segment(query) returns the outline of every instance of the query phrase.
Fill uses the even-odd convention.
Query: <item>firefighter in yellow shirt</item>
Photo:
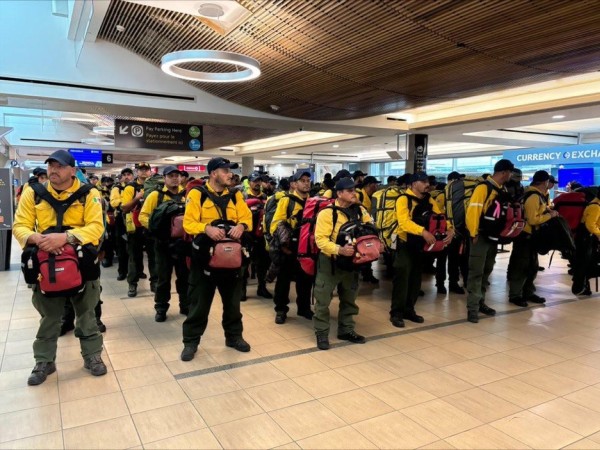
[[[106,374],[107,370],[101,356],[103,345],[103,339],[97,325],[94,310],[100,299],[100,283],[97,279],[92,281],[86,281],[84,289],[81,293],[68,297],[48,297],[41,291],[38,282],[33,287],[32,302],[41,317],[33,348],[36,364],[28,380],[28,385],[38,385],[44,382],[47,376],[56,370],[55,363],[61,318],[66,301],[72,301],[77,318],[75,333],[79,338],[85,368],[91,371],[92,375],[98,376]],[[104,231],[100,193],[94,189],[87,193],[83,205],[81,199],[76,200],[64,213],[62,226],[70,228],[65,232],[47,232],[57,225],[56,211],[44,200],[36,201],[36,193],[29,188],[23,195],[16,212],[13,233],[22,248],[31,245],[36,246],[41,250],[57,255],[61,254],[66,244],[77,245],[91,244],[98,247]],[[45,161],[48,165],[49,182],[46,187],[51,196],[59,200],[65,200],[80,189],[81,184],[75,176],[76,171],[74,158],[66,150],[57,150]]]
[[[493,175],[487,177],[486,181],[478,185],[474,190],[467,208],[465,220],[471,242],[470,247],[468,276],[467,287],[468,295],[467,299],[468,321],[474,323],[478,322],[478,312],[488,315],[495,315],[496,311],[492,308],[485,304],[485,295],[489,277],[494,268],[497,251],[497,242],[491,240],[480,234],[480,220],[498,194],[496,189],[506,191],[503,186],[511,177],[514,165],[510,160],[502,159],[495,164]],[[485,185],[490,182],[490,186]]]
[[[184,255],[173,255],[170,246],[170,235],[166,236],[154,236],[154,251],[156,258],[157,284],[154,297],[155,321],[162,322],[166,320],[171,298],[171,279],[173,270],[175,270],[176,278],[175,286],[179,299],[179,314],[187,315],[189,311],[189,303],[187,295],[189,272]],[[165,166],[162,173],[166,184],[161,191],[156,190],[150,193],[144,202],[139,217],[140,222],[147,230],[153,213],[159,204],[170,201],[181,205],[182,210],[185,200],[185,190],[180,181],[181,173],[176,166]]]
[[[600,268],[600,192],[599,189],[597,195],[587,206],[584,211],[581,224],[576,234],[576,252],[574,260],[572,292],[576,295],[587,296],[592,295],[589,281],[590,269],[597,271],[592,276],[597,275]]]
[[[114,212],[115,224],[115,245],[118,261],[117,280],[121,281],[127,278],[129,259],[127,248],[126,231],[124,218],[124,214],[122,210],[122,193],[126,185],[132,182],[134,177],[133,170],[129,168],[123,168],[121,172],[120,182],[116,183],[110,191],[110,196],[109,203]]]
[[[425,242],[429,244],[435,244],[436,238],[423,226],[416,223],[413,214],[416,208],[424,203],[435,214],[442,214],[436,202],[428,194],[429,183],[427,174],[423,172],[417,172],[411,176],[409,187],[403,195],[399,196],[396,202],[396,211],[398,223],[395,260],[393,265],[394,272],[391,305],[390,320],[393,326],[400,328],[405,326],[404,319],[417,323],[424,323],[424,318],[416,313],[415,306],[421,287],[421,280],[424,254],[422,249]],[[409,234],[422,237],[424,242],[420,243],[418,248],[409,244]],[[449,244],[454,236],[453,229],[449,228],[444,243]]]
[[[363,207],[370,213],[372,209],[372,196],[378,189],[381,182],[373,176],[365,176],[362,181],[362,187],[355,189],[359,200]],[[378,284],[379,280],[374,276],[371,264],[364,266],[361,272],[363,280],[364,281],[374,284]]]
[[[313,324],[315,331],[318,349],[329,350],[329,335],[330,319],[329,308],[333,295],[333,291],[337,288],[339,299],[338,328],[337,335],[338,339],[361,344],[366,342],[365,337],[356,333],[354,317],[359,311],[356,301],[359,275],[358,271],[349,271],[335,266],[337,256],[353,256],[355,252],[353,244],[339,245],[337,241],[340,227],[350,219],[342,212],[329,207],[318,213],[315,230],[315,241],[320,251],[318,259],[317,271],[314,294],[315,300],[315,313],[313,317]],[[357,217],[360,217],[363,223],[372,223],[372,219],[366,209],[360,205],[355,189],[355,184],[352,178],[343,178],[335,184],[337,195],[335,203],[335,208],[356,208]],[[334,225],[334,214],[336,218]]]
[[[536,289],[534,283],[538,270],[539,264],[537,251],[532,242],[531,236],[535,229],[552,218],[559,215],[556,211],[549,209],[546,198],[550,176],[545,170],[534,172],[531,185],[524,191],[524,215],[526,223],[523,231],[514,241],[509,263],[512,268],[509,279],[509,301],[517,306],[528,307],[528,302],[541,304],[545,303],[545,299],[535,294]]]
[[[190,302],[189,314],[183,324],[183,340],[184,348],[181,354],[181,360],[188,361],[193,359],[201,338],[207,327],[209,314],[215,291],[219,290],[223,305],[222,325],[224,329],[227,346],[242,352],[250,352],[250,346],[242,337],[243,328],[240,304],[242,293],[242,284],[243,268],[223,274],[210,272],[207,267],[200,265],[195,258],[192,258],[189,281],[188,297]],[[190,191],[186,200],[186,208],[183,222],[184,230],[192,236],[204,234],[213,241],[220,241],[228,237],[235,240],[241,239],[244,232],[252,230],[252,213],[246,204],[242,193],[236,190],[232,196],[227,188],[231,185],[233,174],[229,169],[237,169],[238,165],[218,156],[210,160],[207,165],[209,180],[204,186],[210,195],[220,197],[225,196],[230,197],[225,207],[226,216],[207,194],[195,189]],[[212,224],[218,220],[225,220],[235,222],[226,235],[225,230]]]

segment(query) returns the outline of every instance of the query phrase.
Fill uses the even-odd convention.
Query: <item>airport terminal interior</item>
[[[193,361],[181,361],[183,314],[178,314],[174,276],[167,321],[156,321],[151,280],[141,279],[133,298],[115,263],[101,270],[106,375],[95,377],[85,370],[78,339],[71,330],[59,338],[55,370],[42,385],[28,386],[40,316],[32,303],[32,289],[21,275],[21,247],[11,233],[17,192],[53,152],[64,148],[89,175],[115,178],[126,167],[134,173],[143,162],[159,173],[169,165],[198,179],[207,176],[207,163],[218,156],[239,164],[240,177],[259,172],[275,182],[307,171],[314,183],[343,169],[371,175],[385,185],[389,177],[423,170],[443,183],[451,171],[473,177],[492,172],[495,164],[505,158],[522,171],[522,184],[527,187],[540,170],[557,179],[549,201],[570,190],[574,181],[588,187],[600,184],[600,3],[554,0],[492,2],[431,0],[4,0],[0,1],[0,409],[0,448],[104,449],[153,448],[317,448],[600,448],[600,296],[597,278],[590,280],[591,295],[573,295],[569,261],[558,252],[540,256],[535,292],[547,302],[520,307],[508,301],[507,268],[513,245],[501,245],[487,290],[486,304],[497,311],[495,316],[480,315],[478,323],[467,322],[466,294],[439,292],[434,274],[424,272],[416,310],[425,320],[398,329],[389,322],[392,281],[382,259],[372,265],[377,283],[359,282],[355,330],[368,341],[359,345],[335,338],[339,295],[332,294],[330,350],[318,350],[312,321],[296,315],[295,288],[290,289],[290,311],[284,324],[275,323],[274,301],[257,295],[257,279],[248,279],[247,300],[241,303],[245,339],[252,351],[241,352],[226,346],[222,325],[223,305],[217,292],[206,329]]]

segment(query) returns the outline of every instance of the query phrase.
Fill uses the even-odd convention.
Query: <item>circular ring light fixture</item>
[[[185,50],[165,54],[161,60],[161,68],[166,74],[179,78],[199,82],[208,82],[219,83],[249,81],[257,78],[260,74],[260,63],[256,60],[247,56],[236,53],[212,50]],[[184,69],[177,66],[186,63],[193,63],[195,62],[219,63],[232,65],[236,67],[241,67],[245,70],[228,72],[202,72]]]

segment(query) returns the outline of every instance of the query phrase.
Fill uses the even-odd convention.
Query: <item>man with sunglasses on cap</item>
[[[127,237],[127,243],[129,258],[127,280],[129,286],[128,297],[136,297],[139,278],[146,278],[144,272],[143,253],[145,248],[148,258],[148,263],[150,275],[150,279],[151,291],[154,292],[157,279],[155,264],[154,246],[151,240],[147,236],[143,226],[135,224],[135,231],[129,231]],[[151,167],[148,163],[142,162],[137,166],[137,178],[126,186],[122,193],[121,209],[123,213],[132,215],[129,219],[126,216],[126,221],[131,220],[135,223],[132,217],[139,216],[143,202],[143,198],[144,192],[143,188],[145,180],[151,176]]]
[[[295,188],[293,193],[283,197],[279,201],[270,228],[271,235],[275,234],[279,222],[286,221],[292,229],[292,242],[289,249],[291,253],[282,253],[282,259],[281,270],[277,278],[274,295],[275,310],[276,314],[275,319],[276,324],[284,324],[287,319],[288,306],[290,302],[289,295],[291,282],[295,280],[296,292],[297,315],[311,320],[313,316],[310,304],[311,298],[312,278],[303,271],[297,258],[297,248],[302,215],[305,202],[309,195],[311,184],[311,173],[300,168],[292,177]],[[293,208],[289,205],[293,201]]]
[[[118,263],[118,273],[117,280],[121,281],[127,278],[129,259],[129,255],[127,249],[127,234],[125,226],[125,219],[121,208],[122,202],[122,193],[126,185],[132,182],[134,178],[133,170],[129,168],[123,168],[120,173],[120,181],[114,185],[110,192],[110,197],[109,202],[114,212],[115,224],[115,248],[117,253]]]
[[[416,313],[415,306],[421,287],[421,281],[424,255],[423,248],[425,243],[432,245],[436,243],[436,237],[422,225],[416,223],[414,215],[416,208],[431,211],[435,214],[442,214],[435,200],[431,198],[428,192],[429,186],[429,180],[426,172],[418,172],[411,175],[410,184],[405,194],[400,195],[396,202],[396,211],[398,223],[397,232],[396,253],[393,266],[394,270],[390,319],[393,326],[400,328],[405,326],[404,319],[417,323],[424,323],[424,318]],[[447,233],[443,244],[448,245],[453,240],[454,232],[449,223]],[[416,245],[409,244],[409,235],[422,237]]]
[[[476,186],[474,190],[467,208],[465,220],[471,241],[469,259],[469,266],[467,286],[468,295],[467,299],[468,321],[474,323],[479,323],[478,312],[492,316],[497,313],[494,309],[485,304],[485,296],[489,278],[496,262],[497,248],[497,242],[489,239],[485,236],[480,235],[480,225],[483,214],[487,211],[494,200],[498,197],[499,191],[507,192],[504,186],[511,178],[515,166],[510,160],[502,159],[495,164],[493,175],[487,177],[484,182]]]
[[[41,316],[33,348],[36,364],[28,380],[28,385],[38,385],[44,382],[48,375],[56,371],[57,342],[61,327],[60,323],[66,301],[73,303],[76,316],[75,336],[79,338],[85,368],[95,376],[107,374],[107,369],[101,357],[103,339],[97,325],[94,310],[100,299],[100,280],[85,281],[83,292],[67,297],[49,297],[41,290],[39,282],[33,285],[32,303]],[[27,246],[36,246],[40,250],[56,255],[62,254],[67,245],[82,245],[91,244],[97,247],[104,233],[103,211],[100,194],[96,189],[92,189],[82,198],[78,199],[65,210],[62,222],[63,227],[68,228],[67,232],[51,232],[57,225],[57,214],[47,201],[36,198],[36,192],[30,188],[24,194],[16,212],[13,233],[23,249]],[[58,150],[50,155],[46,161],[48,167],[49,181],[46,188],[51,196],[60,201],[66,200],[80,188],[82,184],[76,177],[75,158],[65,150]]]
[[[216,289],[218,289],[223,305],[222,325],[224,330],[227,346],[241,352],[250,352],[250,346],[242,337],[243,328],[240,304],[242,293],[243,269],[229,270],[225,273],[213,272],[199,262],[197,258],[192,258],[189,281],[188,298],[190,302],[189,314],[183,324],[183,340],[184,348],[181,354],[181,361],[191,361],[194,357],[207,326],[210,311]],[[240,191],[233,191],[231,196],[229,191],[234,174],[229,170],[238,168],[238,164],[217,156],[207,163],[209,179],[204,187],[210,195],[195,188],[188,193],[183,224],[186,232],[193,236],[204,234],[213,241],[221,241],[227,238],[241,240],[243,233],[252,229],[252,214],[244,200],[243,195]],[[226,218],[210,196],[230,198],[225,206]],[[228,231],[216,225],[219,220],[226,220],[235,223]]]
[[[179,314],[187,315],[189,311],[189,302],[187,297],[188,281],[189,272],[184,255],[173,255],[170,246],[170,236],[155,236],[154,243],[154,250],[156,258],[156,269],[158,278],[154,297],[155,305],[155,322],[166,322],[171,296],[171,277],[174,269],[176,277],[175,287],[179,298]],[[156,190],[150,193],[145,200],[140,213],[139,220],[147,230],[152,216],[159,204],[170,201],[183,207],[185,200],[185,190],[180,184],[180,172],[177,167],[171,165],[165,167],[162,172],[165,184],[161,191]]]
[[[343,224],[350,220],[344,212],[349,208],[355,208],[357,216],[364,223],[372,223],[372,219],[366,209],[359,204],[353,179],[348,177],[338,180],[335,186],[337,194],[335,205],[339,210],[328,207],[322,210],[317,216],[315,231],[315,241],[320,251],[318,261],[314,293],[315,301],[315,313],[313,317],[313,324],[316,336],[317,346],[320,350],[330,349],[329,338],[330,317],[329,308],[333,295],[333,291],[337,288],[339,299],[338,328],[337,335],[338,339],[360,344],[367,342],[365,337],[356,333],[354,317],[359,311],[356,301],[358,291],[359,271],[348,271],[336,265],[336,257],[342,256],[349,257],[354,256],[356,250],[352,244],[348,243],[342,246],[337,243],[338,235]],[[334,212],[336,217],[334,224]]]

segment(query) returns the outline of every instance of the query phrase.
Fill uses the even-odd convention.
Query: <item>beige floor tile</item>
[[[568,400],[561,398],[555,400],[542,404],[530,409],[530,411],[581,435],[584,436],[600,431],[600,413]]]
[[[455,407],[478,419],[484,423],[499,419],[508,415],[516,413],[522,410],[522,408],[484,390],[479,388],[475,388],[448,396],[443,398],[443,400]]]
[[[597,369],[600,369],[600,353],[598,352],[592,352],[594,353],[589,353],[585,355],[580,356],[574,359],[575,362],[579,363],[593,367]]]
[[[468,359],[472,359],[490,355],[496,353],[496,351],[490,348],[473,342],[468,340],[461,340],[449,343],[440,346],[443,350],[448,351],[461,356]]]
[[[0,396],[0,414],[50,405],[59,403],[58,388],[56,382],[51,382],[47,381],[43,385],[34,387],[30,386],[7,390],[2,392]]]
[[[320,402],[347,423],[351,424],[389,413],[395,409],[389,405],[368,392],[358,389],[320,399]]]
[[[487,332],[483,331],[478,327],[474,327],[469,324],[457,324],[459,325],[454,325],[444,328],[444,331],[449,334],[456,336],[461,339],[472,339],[487,334]]]
[[[297,450],[302,448],[295,442],[291,442],[280,446],[274,447],[274,449],[287,450]]]
[[[599,448],[599,443],[587,438],[576,442],[563,448],[566,449],[586,449],[595,450]]]
[[[326,351],[320,351],[312,354],[313,357],[322,363],[333,369],[344,366],[364,362],[365,358],[352,351],[349,347],[342,347],[340,348],[336,348]]]
[[[256,345],[252,344],[252,348],[259,356],[268,356],[277,355],[281,354],[296,351],[301,349],[292,342],[287,340],[285,341],[267,343]]]
[[[499,353],[472,360],[489,368],[496,370],[509,376],[513,376],[528,372],[536,369],[537,367],[520,359],[509,356],[503,353]]]
[[[473,385],[458,378],[448,373],[438,369],[423,372],[403,378],[407,381],[420,387],[421,388],[437,397],[449,395],[469,389],[473,388]]]
[[[32,350],[33,340],[23,340],[21,341],[7,342],[5,345],[4,355],[15,355],[27,353],[31,354]]]
[[[355,389],[359,386],[333,370],[320,372],[306,375],[299,377],[293,378],[294,381],[315,398],[319,398],[344,392]]]
[[[140,350],[125,352],[114,354],[110,354],[110,360],[114,370],[122,370],[137,367],[147,366],[162,363],[161,359],[157,352],[153,349],[143,349],[145,350]]]
[[[270,363],[287,376],[291,378],[328,370],[328,367],[314,358],[309,354],[302,355],[274,360]]]
[[[184,449],[221,449],[221,446],[213,434],[209,429],[203,429],[188,433],[182,434],[169,438],[150,443],[143,444],[145,449],[171,449],[175,450]]]
[[[546,367],[516,376],[515,378],[526,383],[558,396],[563,396],[575,391],[585,388],[587,385],[574,379],[563,376],[546,369]]]
[[[235,391],[242,389],[239,385],[230,375],[225,372],[218,372],[216,373],[212,373],[181,379],[178,382],[190,399],[194,400]]]
[[[223,448],[248,449],[258,449],[271,448],[286,444],[293,441],[268,414],[263,414],[215,426],[211,428],[212,432],[219,441]],[[257,430],[262,430],[258,434]]]
[[[509,350],[526,345],[506,337],[495,334],[488,334],[486,335],[480,336],[470,339],[470,341],[483,346],[487,347],[500,352]]]
[[[104,341],[104,345],[107,351],[111,355],[115,355],[119,353],[142,350],[151,349],[152,345],[149,340],[145,337],[140,336],[131,338],[121,339],[108,340]]]
[[[61,403],[61,409],[63,428],[66,429],[103,421],[129,415],[126,403],[121,392],[110,393],[93,397]]]
[[[117,370],[115,373],[116,377],[121,388],[123,390],[169,381],[173,381],[173,376],[167,367],[163,363],[147,366],[137,367],[121,370]]]
[[[64,440],[66,449],[118,449],[134,447],[141,444],[133,423],[131,417],[127,416],[64,430]]]
[[[189,399],[176,381],[171,381],[160,383],[131,389],[123,391],[123,395],[132,414],[175,404],[187,402]]]
[[[90,377],[90,372],[84,369],[82,360],[78,360],[76,361],[70,361],[57,364],[57,377],[59,381],[76,378],[83,377]],[[108,371],[109,373],[113,371],[110,359],[105,356],[107,355],[102,355]]]
[[[481,386],[481,388],[523,408],[529,408],[553,400],[556,396],[548,392],[520,381],[514,378],[509,378]]]
[[[183,347],[181,343],[176,344],[160,346],[154,348],[164,362],[169,362],[179,360]],[[198,348],[196,355],[200,355],[205,350]]]
[[[408,448],[409,449],[416,448],[439,440],[438,437],[400,412],[393,412],[388,414],[370,419],[353,425],[360,433],[379,448],[388,449]]]
[[[552,353],[546,352],[542,350],[528,346],[521,347],[504,352],[506,355],[520,359],[528,363],[539,367],[543,367],[564,361],[564,358]]]
[[[559,341],[551,340],[536,344],[531,347],[555,354],[564,358],[569,359],[584,355],[590,352],[589,350],[578,347],[573,346]]]
[[[127,339],[135,338],[143,336],[143,334],[138,325],[133,326],[129,326],[119,327],[112,328],[107,326],[107,331],[105,334],[106,340],[110,340]]]
[[[573,334],[575,335],[570,335],[557,339],[558,341],[566,343],[573,346],[582,348],[591,351],[596,351],[600,350],[600,344],[597,339],[588,336]]]
[[[386,338],[383,340],[386,344],[391,346],[403,352],[408,352],[417,350],[432,346],[433,344],[428,341],[421,339],[417,336],[413,334],[402,334],[397,336]]]
[[[423,331],[418,333],[418,338],[430,343],[435,346],[439,346],[460,340],[460,338],[441,329],[435,329]]]
[[[0,372],[0,392],[8,389],[12,389],[21,388],[27,386],[27,380],[31,372],[32,368],[26,368],[22,369],[14,370],[4,372]],[[47,377],[46,383],[50,382],[55,384],[58,376],[56,372]]]
[[[352,427],[347,426],[298,441],[298,445],[304,449],[340,449],[344,450],[351,449],[376,449],[377,447]]]
[[[564,398],[568,400],[593,410],[600,413],[600,388],[596,386],[591,386],[580,390],[576,391],[564,396]]]
[[[192,402],[208,425],[212,426],[241,419],[252,416],[263,414],[263,409],[244,391],[240,390],[200,399]]]
[[[397,379],[366,387],[365,390],[386,403],[395,409],[400,409],[417,404],[432,400],[436,398],[435,396],[415,385],[403,379]]]
[[[464,449],[517,449],[530,448],[523,443],[488,425],[484,425],[445,439],[457,448]]]
[[[372,361],[374,362],[383,368],[401,377],[411,375],[433,369],[433,366],[405,353],[379,359]]]
[[[451,444],[444,440],[441,440],[419,447],[419,449],[454,449],[455,447],[451,445]]]
[[[283,408],[305,402],[314,400],[313,397],[292,380],[283,380],[247,389],[246,392],[267,412]]]
[[[600,370],[589,366],[572,361],[566,361],[561,363],[555,364],[547,367],[548,370],[590,385],[600,383]]]
[[[226,372],[243,388],[247,388],[282,380],[287,378],[284,374],[271,364],[267,362],[229,370]]]
[[[32,369],[35,365],[35,361],[33,356],[33,352],[14,355],[5,355],[2,361],[1,371],[8,371],[21,369],[28,368]]]
[[[455,434],[463,432],[476,427],[482,425],[481,421],[468,414],[463,411],[440,399],[436,399],[429,402],[422,403],[417,405],[402,409],[401,412],[442,439],[444,439]]]
[[[502,373],[490,368],[471,360],[443,367],[440,369],[455,376],[473,385],[477,386],[493,382],[507,377]]]
[[[437,368],[458,363],[467,360],[467,358],[455,353],[448,351],[441,347],[435,346],[410,352],[409,355],[430,365]]]
[[[400,354],[400,350],[385,343],[384,340],[370,341],[368,340],[366,344],[362,345],[357,345],[349,346],[350,350],[359,355],[367,360],[373,360],[382,358],[389,357]]]
[[[136,429],[143,444],[176,436],[180,434],[186,433],[205,428],[206,424],[192,404],[188,402],[152,410],[136,414],[132,416]]]
[[[63,441],[63,434],[61,430],[53,433],[44,434],[14,441],[7,442],[0,444],[0,449],[62,449],[64,448]]]
[[[56,404],[32,409],[13,412],[0,415],[0,442],[7,442],[49,433],[61,430],[61,417],[59,405]]]
[[[491,423],[490,425],[515,439],[533,448],[561,448],[581,439],[581,436],[569,430],[528,411],[521,412]]]
[[[356,384],[362,387],[387,381],[397,378],[395,374],[382,368],[381,366],[376,364],[375,362],[369,361],[370,362],[365,362],[338,368],[334,370]]]
[[[104,376],[98,377],[83,377],[66,380],[58,382],[58,386],[61,402],[65,402],[92,397],[116,392],[121,389],[113,371]]]
[[[172,375],[178,375],[204,369],[215,367],[220,364],[214,359],[215,355],[201,354],[197,354],[192,361],[182,361],[179,359],[171,361],[165,363]],[[235,352],[240,354],[239,352]]]
[[[338,428],[346,425],[346,423],[323,405],[317,401],[312,401],[271,412],[270,415],[273,419],[293,440],[297,440],[312,436]]]

